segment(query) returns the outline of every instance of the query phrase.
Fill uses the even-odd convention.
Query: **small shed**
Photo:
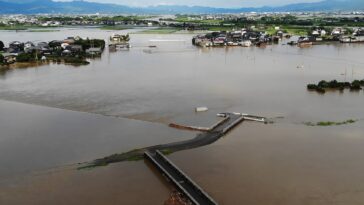
[[[13,53],[2,53],[2,54],[4,58],[4,63],[10,64],[16,62],[16,57],[17,55]]]
[[[92,55],[100,55],[102,53],[102,49],[99,47],[97,48],[92,48],[86,49],[86,53]]]

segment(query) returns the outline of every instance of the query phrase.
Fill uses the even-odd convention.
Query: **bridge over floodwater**
[[[249,115],[235,114],[229,113],[220,114],[225,118],[219,122],[209,129],[201,129],[206,132],[199,134],[196,138],[189,140],[152,147],[144,152],[144,157],[154,165],[162,174],[168,178],[168,180],[174,184],[176,188],[194,204],[197,205],[217,205],[218,203],[211,197],[200,187],[179,168],[163,154],[160,150],[167,149],[172,151],[183,150],[187,148],[203,146],[204,145],[209,144],[219,139],[236,126],[246,119],[256,121],[263,121],[264,123],[264,118]],[[188,129],[190,129],[186,126],[180,126]],[[194,129],[194,127],[190,127]]]

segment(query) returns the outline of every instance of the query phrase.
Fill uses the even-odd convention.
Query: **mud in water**
[[[177,191],[172,191],[169,197],[164,203],[164,205],[192,205],[192,202],[191,202],[179,192]]]

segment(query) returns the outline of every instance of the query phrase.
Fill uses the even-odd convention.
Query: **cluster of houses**
[[[321,28],[315,28],[310,32],[308,36],[300,36],[297,41],[291,41],[287,44],[292,45],[296,45],[298,44],[300,46],[311,45],[316,42],[320,42],[324,41],[324,39],[328,34],[328,33],[325,29]],[[335,40],[335,39],[339,40],[339,37],[343,31],[334,29],[331,34],[334,37],[331,39]]]
[[[364,42],[364,28],[356,28],[358,29],[354,29],[354,31],[352,35],[350,36],[343,36],[340,38],[340,42],[345,43],[355,43]]]
[[[130,19],[124,18],[126,19],[113,19],[114,15],[107,15],[94,14],[90,15],[70,15],[68,16],[60,15],[12,15],[0,16],[0,24],[8,26],[23,25],[31,26],[48,27],[71,26],[100,26],[105,25],[109,26],[120,25],[149,26],[158,25],[158,22],[152,20],[134,19],[130,18]]]
[[[8,47],[3,47],[3,52],[1,55],[5,58],[3,63],[7,64],[11,64],[17,62],[19,56],[30,56],[35,59],[30,59],[33,61],[45,61],[49,58],[55,58],[78,57],[82,57],[100,55],[102,54],[104,48],[104,44],[100,46],[100,43],[94,43],[100,47],[96,47],[92,44],[94,40],[86,40],[79,37],[69,37],[64,40],[56,40],[48,42],[41,42],[35,43],[30,41],[23,43],[25,42],[14,41],[9,43]],[[96,41],[101,42],[105,40],[94,39]]]
[[[7,25],[7,26],[24,25],[40,26],[47,27],[57,27],[62,25],[63,24],[59,21],[47,21],[39,20],[41,19],[37,16],[19,15],[11,15],[7,16],[1,16],[0,19],[0,24]]]
[[[35,24],[39,22],[37,17],[36,16],[18,15],[7,15],[3,16],[0,16],[0,23],[6,25],[13,25],[17,23],[24,24]]]
[[[290,35],[281,30],[278,26],[275,30],[276,30],[275,35],[268,35],[267,32],[254,31],[254,29],[245,29],[228,32],[224,31],[207,33],[207,34],[194,36],[192,40],[193,45],[204,47],[223,46],[239,46],[248,47],[254,45],[260,46],[269,43],[277,43],[284,37],[290,38]],[[335,41],[343,43],[353,43],[364,42],[364,28],[357,28],[353,30],[352,34],[348,35],[349,31],[344,28],[337,27],[329,31],[322,28],[314,28],[310,30],[309,35],[305,36],[301,36],[295,41],[289,41],[288,44],[291,45],[298,45],[300,46],[311,45],[322,42]]]
[[[228,32],[224,31],[218,32],[214,32],[203,35],[198,35],[193,37],[192,41],[193,45],[204,47],[221,46],[238,46],[249,47],[253,45],[257,45],[258,46],[273,42],[278,42],[279,38],[280,38],[284,35],[281,32],[281,36],[273,36],[269,35],[265,32],[262,32],[245,29],[234,31]]]
[[[313,30],[310,34],[311,35],[299,37],[298,41],[296,42],[301,45],[302,45],[318,43],[325,41],[339,41],[342,43],[353,43],[364,42],[364,28],[356,28],[354,29],[352,34],[351,35],[347,34],[349,33],[347,29],[339,27],[332,29],[331,33],[326,31],[325,29],[319,28]],[[292,41],[291,44],[295,44]]]

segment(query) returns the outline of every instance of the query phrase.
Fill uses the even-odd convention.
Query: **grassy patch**
[[[307,35],[307,27],[291,26],[282,26],[284,27],[280,27],[280,30],[291,35],[296,35],[303,36]],[[276,31],[275,26],[270,26],[265,29],[265,31],[270,35],[274,35],[277,33],[277,29]]]
[[[143,159],[144,159],[144,157],[139,155],[135,156],[132,156],[127,159],[127,161],[139,161]]]
[[[35,25],[15,25],[11,26],[5,25],[7,26],[0,26],[0,30],[21,30],[36,29],[52,28],[55,28],[53,27],[46,27]]]
[[[277,31],[274,27],[268,27],[269,28],[265,29],[265,32],[270,35],[275,35]]]
[[[296,35],[303,36],[307,35],[307,31],[308,30],[304,29],[288,28],[283,30],[287,31],[286,32],[292,35]]]
[[[169,155],[173,153],[170,149],[165,149],[160,151],[165,155]]]
[[[180,22],[191,23],[208,24],[219,24],[223,22],[223,20],[211,19],[200,20],[198,19],[190,19],[187,17],[179,17],[175,19],[175,21]]]
[[[118,154],[114,154],[103,158],[97,159],[92,162],[88,163],[87,165],[79,167],[78,169],[80,170],[84,169],[88,169],[100,166],[106,166],[111,163],[127,161],[138,161],[143,159],[143,154],[145,150],[146,149],[135,149],[128,152]]]
[[[0,26],[0,30],[26,30],[29,29],[23,26]]]
[[[339,122],[329,121],[321,121],[316,123],[310,122],[305,122],[303,123],[307,126],[321,126],[325,127],[330,126],[337,126],[341,125],[352,124],[358,121],[358,120],[349,119],[349,120]]]
[[[143,34],[171,34],[181,30],[182,29],[174,28],[158,28],[156,29],[151,29],[138,32],[138,33]]]
[[[208,29],[206,30],[211,31],[232,31],[233,29],[233,27],[216,26],[211,26],[206,28]]]
[[[99,29],[104,30],[125,30],[128,29],[122,26],[104,26]]]
[[[58,32],[61,30],[53,30],[47,29],[49,30],[45,29],[35,29],[33,30],[28,30],[28,32]]]
[[[66,64],[79,65],[87,65],[91,63],[86,60],[82,58],[72,57],[66,57],[68,58],[64,58],[64,60]]]

